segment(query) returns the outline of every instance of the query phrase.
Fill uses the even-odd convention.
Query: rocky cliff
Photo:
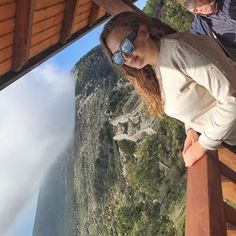
[[[100,47],[96,47],[92,50],[77,63],[72,72],[76,81],[75,95],[76,105],[75,128],[73,150],[61,164],[50,171],[48,180],[41,189],[34,232],[34,236],[61,235],[157,235],[183,235],[183,224],[185,173],[180,157],[184,133],[182,125],[172,120],[165,118],[161,120],[150,118],[142,102],[126,81],[116,74],[102,54]],[[49,229],[40,231],[43,227]],[[58,181],[54,180],[57,175]]]

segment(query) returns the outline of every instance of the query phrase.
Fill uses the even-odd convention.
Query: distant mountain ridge
[[[44,181],[41,185],[39,193],[38,200],[35,222],[33,232],[33,236],[45,235],[56,236],[64,236],[64,220],[65,198],[65,159],[67,156],[64,152],[63,154],[50,169]]]

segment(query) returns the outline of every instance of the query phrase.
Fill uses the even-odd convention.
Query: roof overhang
[[[2,0],[0,3],[0,90],[12,83],[40,64],[92,30],[112,15],[125,11],[141,11],[132,4],[136,1],[122,0],[49,0]]]

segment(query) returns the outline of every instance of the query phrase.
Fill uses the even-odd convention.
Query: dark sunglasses
[[[115,65],[120,67],[123,66],[126,60],[124,57],[124,55],[126,56],[130,56],[134,51],[135,49],[134,40],[137,38],[138,30],[139,29],[132,31],[121,43],[119,48],[120,50],[114,53],[112,57],[112,61]]]

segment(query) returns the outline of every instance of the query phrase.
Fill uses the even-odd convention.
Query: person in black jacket
[[[209,35],[215,38],[221,45],[227,55],[234,61],[236,61],[236,0],[176,0],[178,2],[195,15],[194,21],[192,23],[190,31],[196,34]]]

